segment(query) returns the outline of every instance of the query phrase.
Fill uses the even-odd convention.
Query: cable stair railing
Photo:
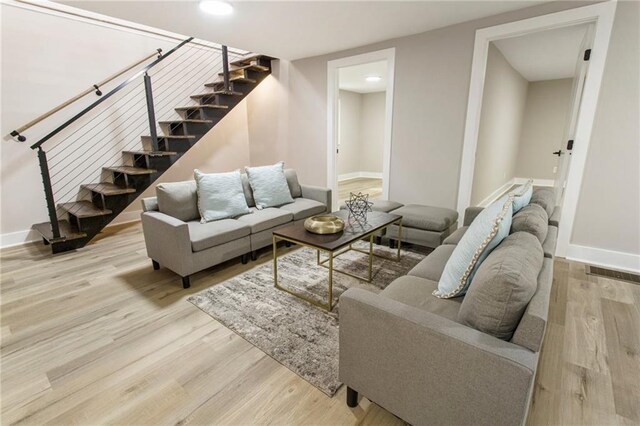
[[[10,133],[19,142],[26,142],[25,131],[65,109],[93,92],[100,98],[75,114],[31,145],[31,149],[36,150],[42,179],[49,222],[36,224],[32,227],[41,234],[44,244],[51,245],[53,254],[83,247],[211,129],[271,72],[271,57],[209,45],[202,41],[195,42],[192,37],[181,42],[166,53],[159,49],[103,80],[30,122]],[[129,77],[110,90],[104,88],[123,74]],[[152,57],[152,62],[138,68]]]

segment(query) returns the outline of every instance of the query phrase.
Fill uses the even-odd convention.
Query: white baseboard
[[[629,253],[584,246],[573,244],[568,245],[566,259],[573,260],[597,266],[606,267],[618,270],[631,272],[640,273],[640,255]]]
[[[484,199],[477,205],[480,207],[486,207],[496,200],[500,198],[510,187],[514,185],[514,178],[508,181],[501,186]]]
[[[42,238],[40,234],[32,229],[25,230],[2,234],[0,236],[0,248],[7,248],[41,240]],[[125,212],[116,217],[107,227],[133,222],[139,221],[142,210],[136,210],[138,211]]]
[[[338,181],[340,182],[360,178],[383,179],[383,173],[379,172],[372,172],[360,171],[358,172],[354,172],[343,174],[338,175]]]
[[[533,179],[533,186],[548,187],[552,187],[555,185],[555,181],[552,179]],[[513,184],[520,185],[521,185],[527,182],[530,178],[514,178]]]

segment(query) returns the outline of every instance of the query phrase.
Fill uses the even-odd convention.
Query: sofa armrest
[[[349,289],[340,298],[340,327],[339,376],[343,383],[412,424],[521,424],[526,414],[537,358],[535,353],[514,344],[496,338],[434,314],[361,289]]]
[[[482,207],[473,207],[473,206],[465,209],[464,219],[463,224],[464,226],[468,226],[472,223],[475,218],[484,208]]]
[[[191,273],[190,268],[192,250],[188,226],[186,222],[157,211],[148,211],[141,214],[143,231],[147,252],[149,257],[184,277]]]
[[[303,198],[311,199],[322,203],[327,206],[327,212],[332,212],[332,193],[331,189],[321,187],[305,185],[301,185],[302,193]]]

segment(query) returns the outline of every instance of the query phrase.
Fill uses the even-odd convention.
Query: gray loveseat
[[[533,294],[510,339],[503,340],[464,324],[459,315],[465,296],[451,299],[439,299],[430,294],[435,290],[448,259],[469,225],[481,209],[471,207],[465,212],[464,225],[406,275],[395,280],[379,294],[356,288],[347,290],[340,298],[340,345],[339,378],[347,387],[347,405],[356,406],[359,393],[413,425],[518,425],[524,423],[530,402],[541,347],[546,326],[553,275],[553,251],[558,229],[543,220],[541,225],[548,227],[544,244],[530,234],[516,232],[503,241],[486,259],[483,264],[498,256],[507,257],[512,253],[510,246],[499,250],[508,239],[524,241],[524,255],[538,258],[540,268],[528,271]],[[480,268],[471,284],[471,289],[480,274]]]
[[[252,213],[231,219],[224,219],[201,224],[199,217],[166,214],[166,212],[183,212],[187,210],[197,212],[197,204],[196,186],[194,181],[185,182],[176,194],[164,194],[165,213],[160,210],[157,196],[142,199],[143,212],[141,217],[147,253],[152,260],[154,269],[158,269],[161,265],[173,271],[182,277],[183,287],[187,289],[190,285],[190,275],[241,255],[243,263],[247,263],[249,254],[255,260],[257,250],[272,244],[272,231],[296,221],[302,221],[313,215],[331,211],[331,189],[300,185],[294,170],[288,169],[285,174],[294,203],[288,204],[275,208],[256,209],[250,185],[245,174],[242,175],[244,194]],[[181,216],[184,220],[174,216]]]

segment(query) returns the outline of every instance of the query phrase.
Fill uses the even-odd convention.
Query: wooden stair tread
[[[202,109],[200,108],[209,109],[224,109],[224,110],[228,109],[228,106],[224,105],[206,104],[202,104],[204,105],[196,105],[188,106],[176,107],[175,110],[180,111],[184,110],[197,109]]]
[[[192,135],[157,135],[158,139],[195,139],[196,137]],[[152,137],[150,136],[145,135],[140,137],[143,138],[149,139]]]
[[[94,192],[102,194],[108,196],[113,195],[117,195],[133,193],[137,191],[133,188],[121,187],[112,183],[106,182],[103,182],[95,184],[85,184],[81,185],[81,187]]]
[[[101,209],[96,206],[90,201],[82,200],[83,201],[71,202],[67,203],[59,204],[59,207],[67,211],[75,216],[79,218],[84,218],[109,215],[113,211],[106,209]]]
[[[253,84],[257,83],[257,80],[243,77],[233,77],[228,81],[232,82],[241,83],[246,83]],[[224,80],[221,79],[213,82],[207,83],[204,84],[205,87],[214,87],[217,85],[224,84]]]
[[[255,64],[244,64],[246,65],[241,65],[233,66],[235,67],[229,69],[229,72],[231,72],[243,70],[248,70],[260,72],[267,72],[271,69],[269,67]]]
[[[124,151],[122,152],[126,154],[137,155],[144,155],[153,157],[164,156],[173,156],[178,154],[177,152],[169,151],[160,151],[144,150],[141,150],[137,151]]]
[[[255,54],[238,59],[237,59],[231,62],[230,63],[231,66],[241,66],[249,64],[258,60],[261,59],[272,60],[276,58],[272,57],[266,55],[258,54]]]
[[[218,95],[243,96],[241,95],[244,95],[240,92],[230,91],[215,91],[213,92],[205,93],[194,95],[191,96],[192,99],[196,99],[206,97]]]
[[[51,226],[51,222],[40,223],[32,225],[32,228],[42,235],[44,239],[50,242],[69,240],[83,238],[87,236],[87,234],[78,230],[73,226],[66,220],[59,220],[58,223],[60,234],[60,239],[56,241],[53,237]]]
[[[153,169],[141,168],[130,166],[114,166],[110,167],[104,167],[103,169],[108,171],[125,174],[130,175],[139,175],[152,174],[157,171]]]
[[[187,123],[208,124],[212,124],[213,122],[214,121],[210,120],[190,119],[176,119],[178,120],[162,121],[158,122],[161,124],[168,124]]]

